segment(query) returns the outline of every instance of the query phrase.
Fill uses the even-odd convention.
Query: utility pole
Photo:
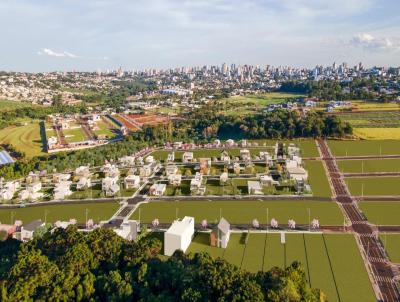
[[[307,208],[308,214],[309,228],[309,233],[311,229],[311,213],[310,208]]]
[[[269,208],[267,208],[267,234],[269,230]]]

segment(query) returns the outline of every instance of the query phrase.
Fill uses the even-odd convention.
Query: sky
[[[72,70],[92,71],[122,68],[126,70],[149,68],[170,68],[184,66],[218,65],[226,63],[305,67],[345,62],[353,66],[361,61],[366,66],[400,66],[400,0],[394,0],[101,0],[0,0],[0,70],[39,72],[45,71]]]

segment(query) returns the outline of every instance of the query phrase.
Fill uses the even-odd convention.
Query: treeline
[[[53,233],[47,232],[26,243],[20,243],[13,239],[0,243],[0,273],[1,301],[7,302],[16,301],[186,301],[194,302],[201,301],[264,301],[275,302],[282,301],[301,302],[326,301],[326,297],[320,290],[309,287],[304,269],[299,263],[295,262],[285,269],[275,268],[265,272],[249,273],[221,259],[214,260],[206,253],[184,255],[181,251],[166,260],[159,257],[162,246],[160,241],[151,236],[145,236],[136,242],[125,241],[108,229],[97,229],[91,232],[78,232],[75,227],[71,226],[66,229],[56,229]]]
[[[262,138],[287,139],[302,137],[342,137],[346,135],[352,134],[352,127],[349,123],[341,121],[339,117],[327,115],[321,112],[310,112],[303,118],[298,112],[285,110],[276,110],[272,112],[253,115],[244,117],[237,116],[227,116],[220,114],[214,114],[220,110],[211,105],[190,114],[186,120],[181,122],[178,128],[180,132],[187,131],[187,137],[196,140],[205,140],[213,138],[249,138],[260,139]],[[177,133],[182,136],[182,133]]]
[[[164,131],[155,129],[133,134],[121,141],[94,148],[68,152],[62,152],[45,156],[37,157],[30,159],[23,159],[12,164],[0,166],[0,176],[9,179],[19,178],[27,175],[31,171],[40,170],[46,170],[50,173],[54,171],[60,172],[74,169],[82,165],[98,166],[103,165],[105,161],[115,161],[122,156],[129,155],[148,146],[156,144],[162,144],[165,140]]]
[[[46,115],[57,113],[69,114],[80,113],[85,113],[87,109],[83,106],[70,106],[60,105],[58,106],[48,106],[50,107],[36,106],[19,108],[12,110],[8,110],[0,111],[0,129],[7,127],[16,123],[16,120],[25,118],[36,119],[45,119]]]
[[[382,101],[382,102],[395,100],[398,95],[390,95],[379,92],[382,87],[388,87],[387,83],[381,81],[375,77],[369,78],[356,78],[350,82],[343,82],[327,80],[315,81],[308,80],[302,81],[299,80],[284,82],[278,91],[292,93],[299,93],[307,95],[310,97],[317,97],[324,100],[352,100],[356,99],[367,100]]]

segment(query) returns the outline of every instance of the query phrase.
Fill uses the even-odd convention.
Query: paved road
[[[385,251],[378,239],[376,235],[378,229],[370,225],[358,207],[355,199],[351,196],[346,184],[336,164],[336,160],[332,155],[328,146],[325,140],[319,140],[317,141],[322,158],[325,162],[329,178],[330,178],[337,202],[341,204],[347,217],[352,222],[352,227],[360,239],[360,246],[363,250],[364,254],[368,260],[372,275],[379,289],[381,296],[381,301],[391,302],[400,301],[400,295],[394,279],[395,275],[392,267],[388,259]]]

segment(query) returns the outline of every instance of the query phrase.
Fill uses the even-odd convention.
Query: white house
[[[119,179],[120,172],[118,168],[114,165],[112,165],[108,163],[102,167],[102,171],[104,172],[106,178],[107,177],[115,178]]]
[[[285,164],[286,168],[294,168],[298,167],[298,162],[296,160],[286,159]]]
[[[229,153],[225,150],[223,150],[220,155],[220,160],[226,164],[230,164],[230,158]]]
[[[202,184],[203,179],[203,175],[201,173],[197,172],[196,172],[195,176],[192,180],[191,178],[190,187],[190,191],[193,193],[197,193]]]
[[[174,186],[180,186],[181,184],[182,179],[182,175],[180,174],[170,174],[168,177],[169,184],[173,185]]]
[[[182,162],[185,163],[189,163],[193,162],[194,159],[193,152],[184,152],[182,156]]]
[[[88,166],[81,166],[77,168],[76,167],[74,174],[75,176],[82,177],[89,177],[90,175],[90,170]]]
[[[307,181],[308,177],[308,173],[304,168],[300,167],[294,167],[292,168],[287,168],[287,174],[290,179],[296,180],[300,180]]]
[[[168,176],[174,174],[176,174],[178,171],[178,167],[175,165],[167,165],[165,169],[167,177]]]
[[[229,222],[222,217],[219,222],[217,226],[214,228],[210,234],[210,245],[213,246],[223,248],[227,248],[228,243],[230,238],[230,232],[231,234],[230,226]]]
[[[91,187],[91,179],[87,177],[80,177],[77,183],[77,190],[83,190],[87,188]]]
[[[19,188],[20,186],[20,182],[18,181],[11,181],[1,185],[0,192],[0,199],[5,200],[11,200],[13,197],[15,193]]]
[[[230,139],[228,139],[227,141],[226,139],[225,146],[230,147],[234,146],[235,144],[234,140]]]
[[[280,183],[277,181],[273,180],[273,178],[269,175],[261,175],[260,177],[260,181],[262,186],[268,186],[277,185]]]
[[[167,162],[174,162],[175,158],[175,153],[173,152],[171,153],[169,153],[167,157]]]
[[[233,164],[233,170],[235,174],[240,174],[241,170],[240,164],[236,162]]]
[[[127,220],[122,223],[119,228],[113,230],[119,236],[127,240],[136,240],[139,230],[140,224],[138,221],[134,220]]]
[[[288,147],[288,154],[289,156],[296,155],[298,156],[300,153],[300,148],[295,146],[293,143],[290,143]]]
[[[118,178],[116,177],[106,177],[102,179],[102,190],[105,192],[106,196],[113,196],[117,193],[119,192],[120,188],[118,184]]]
[[[135,160],[137,159],[133,156],[124,156],[119,159],[119,162],[121,165],[127,167],[136,165],[135,164]]]
[[[140,176],[136,175],[128,175],[124,180],[125,187],[126,189],[139,188],[140,184]]]
[[[226,172],[222,172],[224,173],[221,173],[220,177],[219,181],[220,179],[220,184],[225,184],[228,180],[228,173]]]
[[[178,220],[174,221],[168,230],[164,234],[164,254],[168,256],[172,256],[175,251],[178,250],[186,251],[190,244],[194,233],[194,218],[192,217],[185,216],[182,220]]]
[[[258,181],[249,181],[247,182],[248,186],[248,194],[251,195],[263,195],[261,183]]]
[[[166,190],[166,184],[157,183],[152,185],[149,190],[150,195],[155,196],[160,196],[164,195],[164,194]]]
[[[151,155],[150,155],[146,157],[145,160],[146,163],[153,163],[154,161],[154,157]]]
[[[70,189],[71,183],[73,182],[69,181],[63,181],[59,183],[58,183],[55,188],[54,191],[54,199],[59,200],[66,199],[64,198],[72,194],[72,192]]]
[[[249,150],[247,149],[241,149],[240,152],[240,158],[244,161],[250,161],[251,159],[251,155]]]
[[[28,241],[32,239],[36,230],[40,227],[44,226],[45,225],[40,219],[38,220],[33,221],[26,225],[23,225],[21,228],[21,240],[24,241]]]
[[[42,185],[41,182],[33,182],[35,183],[27,184],[26,189],[28,191],[31,193],[35,193],[40,191],[42,189]]]

